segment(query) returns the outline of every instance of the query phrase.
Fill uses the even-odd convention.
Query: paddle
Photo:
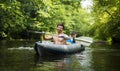
[[[36,31],[27,31],[30,33],[42,34],[46,34],[46,32],[42,32]]]
[[[78,42],[86,43],[90,45],[92,42],[93,44],[93,39],[91,37],[81,36],[82,37],[78,37],[74,39]],[[46,32],[42,31],[44,32],[34,31],[28,31],[30,32],[38,34],[43,34],[52,35],[52,33]],[[71,37],[59,36],[66,39],[71,39]],[[85,45],[86,45],[86,44],[85,43]]]
[[[84,46],[89,46],[93,43],[93,39],[90,37],[82,36],[74,39],[79,43],[80,43]]]
[[[38,34],[42,34],[53,35],[52,33],[46,32],[42,31],[44,32],[34,31],[27,31],[29,32]],[[66,36],[62,35],[64,36],[59,36],[59,37],[67,39],[69,39],[71,38]]]
[[[75,40],[84,42],[89,43],[93,43],[93,39],[90,37],[83,36],[75,38]]]

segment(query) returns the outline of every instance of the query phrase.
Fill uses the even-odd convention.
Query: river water
[[[120,46],[119,44],[113,45],[109,45],[105,43],[95,43],[88,47],[85,47],[85,50],[83,52],[72,55],[58,56],[49,56],[39,57],[35,55],[35,52],[33,48],[36,41],[9,41],[3,40],[5,41],[0,41],[0,71],[34,71],[119,71],[120,69],[120,65],[119,60],[120,62]]]

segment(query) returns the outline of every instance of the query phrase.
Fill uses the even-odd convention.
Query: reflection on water
[[[92,60],[91,62],[92,57],[91,52],[94,50],[90,49],[92,48],[86,47],[85,51],[81,52],[83,53],[77,54],[76,53],[76,57],[80,60],[78,60],[81,65],[82,65],[83,69],[83,71],[94,71],[91,67],[92,65],[91,64]]]
[[[119,71],[120,63],[119,65],[120,55],[120,46],[118,45],[96,44],[89,46],[91,47],[87,47],[84,49],[86,50],[81,53],[80,53],[73,55],[65,55],[49,56],[39,57],[35,55],[35,51],[33,50],[34,42],[36,41],[0,41],[0,71],[34,71]]]
[[[76,55],[72,55],[68,56],[70,55],[66,55],[62,56],[64,55],[61,55],[57,56],[50,56],[40,57],[36,58],[38,59],[36,63],[37,67],[40,71],[48,71],[46,70],[51,71],[80,71],[82,68],[79,62],[78,63],[78,59],[74,56]]]

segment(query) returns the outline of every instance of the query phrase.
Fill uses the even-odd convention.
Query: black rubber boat
[[[66,45],[58,45],[54,44],[51,42],[41,42],[43,43],[39,42],[36,42],[34,48],[36,52],[36,54],[40,56],[49,55],[54,55],[52,54],[57,55],[59,54],[60,55],[73,54],[78,53],[84,50],[85,48],[82,44],[78,43]]]

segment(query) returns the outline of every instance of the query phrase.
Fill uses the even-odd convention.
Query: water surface
[[[39,57],[35,55],[35,52],[33,48],[36,41],[9,41],[3,40],[5,41],[0,41],[0,71],[34,71],[119,71],[120,67],[119,61],[120,59],[120,48],[119,44],[115,45],[101,44],[96,43],[91,45],[90,47],[86,47],[84,51],[80,53],[72,55],[68,55],[62,56],[63,55],[55,56],[49,56]]]

